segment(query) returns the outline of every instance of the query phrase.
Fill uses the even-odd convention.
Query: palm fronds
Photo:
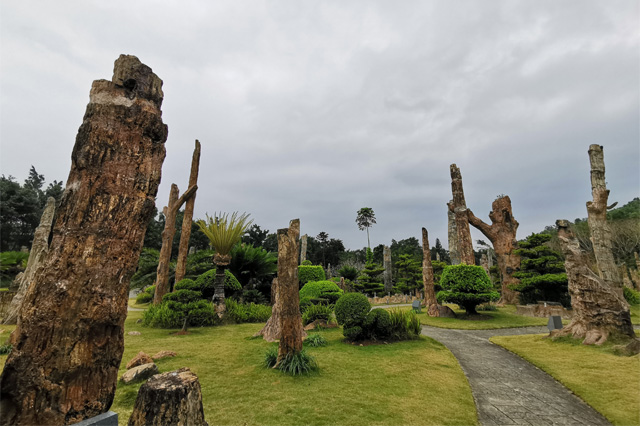
[[[213,218],[206,214],[207,220],[198,220],[196,222],[201,231],[206,235],[215,249],[217,254],[223,256],[227,256],[234,246],[241,238],[253,221],[248,219],[249,215],[245,213],[239,215],[237,211],[230,215],[227,213],[221,213]]]

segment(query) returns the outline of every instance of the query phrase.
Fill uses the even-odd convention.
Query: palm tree
[[[225,309],[224,287],[225,271],[231,260],[230,252],[239,241],[253,221],[248,219],[249,215],[245,213],[239,216],[237,211],[230,215],[226,213],[222,213],[214,218],[207,216],[207,220],[199,220],[196,222],[201,231],[208,237],[216,252],[212,260],[216,266],[216,275],[214,299],[216,303],[216,310],[221,317]]]
[[[356,223],[357,223],[360,230],[366,229],[367,233],[368,247],[370,250],[369,230],[368,232],[369,227],[376,223],[375,215],[373,209],[368,207],[362,207],[357,213]]]

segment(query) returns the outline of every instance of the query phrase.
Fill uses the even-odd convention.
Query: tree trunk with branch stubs
[[[197,185],[191,186],[182,196],[178,197],[179,190],[176,184],[172,184],[171,187],[168,205],[164,207],[163,212],[165,219],[165,226],[162,235],[162,244],[157,271],[156,285],[153,303],[157,305],[161,303],[164,295],[168,292],[169,280],[169,270],[173,240],[176,232],[176,216],[181,206],[190,198],[194,195],[197,189]]]
[[[457,231],[457,248],[461,263],[469,265],[475,265],[475,259],[469,225],[467,210],[464,194],[461,174],[459,168],[454,163],[450,167],[451,181],[453,200],[451,206],[453,212],[455,216],[455,220]]]
[[[280,334],[277,365],[289,354],[297,353],[302,350],[304,332],[302,322],[299,305],[298,256],[298,245],[300,229],[300,222],[297,218],[290,222],[289,228],[279,229],[277,233],[278,245],[278,281],[276,303],[274,307],[279,313],[280,325]]]
[[[570,335],[576,338],[584,339],[582,344],[602,344],[612,335],[621,336],[631,338],[635,337],[628,306],[624,298],[620,296],[607,284],[605,280],[594,273],[588,266],[584,255],[580,248],[578,240],[570,229],[570,223],[566,220],[558,220],[556,224],[558,228],[558,236],[565,259],[565,266],[567,274],[573,312],[573,319],[567,327],[552,332],[552,336],[556,337]]]
[[[153,213],[165,152],[167,129],[161,118],[162,82],[148,67],[132,56],[121,55],[115,63],[112,81],[98,80],[93,82],[88,106],[73,149],[71,170],[56,216],[48,255],[25,296],[14,337],[13,349],[7,359],[0,380],[0,423],[4,425],[72,424],[108,411],[113,401],[124,344],[124,323],[127,313],[129,281],[137,266],[147,224]]]
[[[196,196],[196,192],[185,202],[185,207],[181,231],[180,241],[175,272],[175,282],[177,283],[184,278],[186,271],[186,262],[189,248],[189,244]],[[195,148],[193,153],[188,187],[196,187],[198,178],[201,147],[200,141],[195,140]]]
[[[428,309],[432,305],[437,303],[437,301],[434,286],[434,276],[429,245],[428,234],[427,230],[423,226],[422,231],[422,237],[423,257],[422,272],[425,301],[425,305]]]
[[[467,209],[468,215],[469,223],[482,232],[492,243],[500,271],[502,281],[501,298],[497,304],[514,304],[518,302],[518,292],[511,290],[508,286],[520,283],[517,278],[513,277],[513,273],[519,270],[521,261],[520,257],[513,252],[518,248],[516,234],[519,224],[513,216],[511,202],[509,196],[500,196],[492,204],[492,211],[488,214],[492,224],[488,225],[480,219],[475,216],[471,210]]]

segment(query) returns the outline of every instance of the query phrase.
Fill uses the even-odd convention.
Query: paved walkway
[[[458,360],[469,381],[478,412],[479,421],[483,426],[512,425],[611,425],[606,419],[546,373],[521,358],[502,348],[489,342],[488,338],[497,335],[537,334],[549,332],[545,327],[534,327],[488,330],[456,330],[423,326],[422,334],[437,340],[446,346]]]

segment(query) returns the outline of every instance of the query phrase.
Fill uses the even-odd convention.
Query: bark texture
[[[307,241],[308,237],[306,233],[305,235],[302,236],[301,241],[300,261],[300,265],[301,264],[306,260],[307,246]]]
[[[624,336],[631,338],[635,337],[631,321],[628,305],[604,280],[589,269],[584,255],[580,249],[578,240],[570,230],[568,221],[559,219],[556,223],[558,230],[558,235],[565,258],[565,266],[567,274],[573,312],[573,318],[570,324],[565,328],[553,331],[551,335],[555,337],[570,335],[576,338],[584,339],[582,344],[602,344],[612,335]]]
[[[289,228],[280,229],[277,231],[278,247],[278,279],[276,303],[274,307],[279,313],[280,333],[277,366],[286,355],[300,352],[302,348],[304,331],[299,306],[298,257],[298,246],[300,227],[300,219],[295,219],[290,222]]]
[[[451,164],[450,171],[453,200],[450,206],[454,214],[457,233],[457,247],[460,263],[471,265],[475,265],[475,258],[473,250],[472,241],[469,226],[469,222],[464,194],[461,174],[459,169],[455,164]]]
[[[384,290],[387,295],[393,291],[392,272],[392,266],[391,251],[389,246],[383,246],[383,258],[384,274],[383,272]]]
[[[201,388],[197,376],[187,368],[182,368],[176,371],[155,375],[140,387],[133,411],[128,422],[128,426],[140,426],[191,425],[208,425],[204,416]]]
[[[16,294],[11,301],[6,314],[3,320],[3,324],[16,324],[21,306],[28,289],[32,282],[39,267],[43,265],[45,259],[49,251],[49,238],[55,213],[55,199],[49,196],[38,227],[36,228],[29,257],[25,271],[16,277],[16,282],[18,289]]]
[[[423,226],[422,231],[422,239],[423,257],[422,272],[425,301],[425,305],[428,309],[432,305],[437,304],[437,301],[434,286],[434,275],[433,271],[427,230]]]
[[[193,215],[196,197],[196,192],[185,202],[185,207],[181,231],[180,241],[175,272],[175,282],[177,283],[184,278],[186,270],[186,262],[189,249],[189,243],[192,225]],[[192,160],[188,188],[197,187],[197,182],[198,178],[201,147],[200,141],[196,140]]]
[[[164,207],[163,212],[165,219],[165,226],[162,233],[162,245],[159,257],[153,304],[160,304],[164,295],[168,292],[171,253],[173,240],[176,232],[176,217],[179,210],[184,203],[194,195],[197,189],[197,185],[191,186],[183,195],[179,197],[179,190],[176,184],[171,184],[170,195],[168,205]]]
[[[589,148],[588,152],[590,161],[592,194],[593,200],[586,203],[588,215],[588,223],[595,257],[600,277],[604,280],[604,282],[622,297],[622,278],[617,267],[613,256],[611,238],[611,230],[607,222],[606,216],[609,191],[606,187],[603,147],[594,143]]]
[[[56,217],[48,256],[27,291],[16,329],[13,349],[6,362],[0,381],[0,424],[71,424],[108,411],[113,399],[123,350],[129,281],[137,266],[147,224],[153,212],[164,157],[167,128],[161,120],[162,81],[135,57],[122,55],[115,63],[113,79],[93,81],[88,105],[72,154],[72,166]]]
[[[458,239],[456,223],[455,219],[455,215],[453,212],[453,200],[451,200],[447,203],[448,225],[448,243],[450,259],[452,265],[456,265],[460,264],[460,256],[458,250],[458,245],[457,241]]]
[[[508,285],[518,284],[519,280],[512,275],[520,269],[521,258],[513,252],[518,248],[516,234],[519,224],[513,216],[511,202],[509,196],[500,196],[492,204],[492,210],[489,214],[491,225],[487,224],[473,214],[471,210],[467,210],[469,223],[482,232],[492,243],[497,260],[501,276],[501,298],[497,304],[516,304],[518,301],[518,292],[511,290]]]

